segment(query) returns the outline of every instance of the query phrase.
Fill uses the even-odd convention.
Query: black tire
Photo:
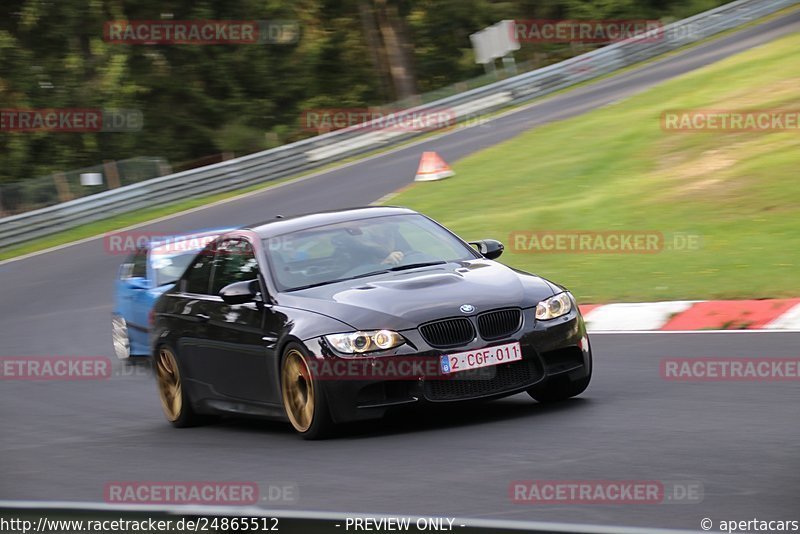
[[[303,439],[310,440],[325,439],[331,435],[334,427],[325,395],[319,380],[313,377],[307,362],[309,357],[308,352],[302,344],[291,342],[284,348],[281,360],[281,398],[287,418],[294,429]]]
[[[562,378],[558,377],[548,380],[545,384],[528,389],[529,395],[538,402],[543,403],[550,403],[562,401],[579,395],[585,391],[589,384],[591,379],[591,373],[589,375],[581,379],[574,381],[570,381],[564,377]]]
[[[197,414],[193,409],[187,391],[183,386],[182,375],[178,361],[173,350],[167,346],[160,346],[154,356],[153,365],[163,412],[168,421],[176,428],[182,428],[196,426],[203,423],[205,419]]]

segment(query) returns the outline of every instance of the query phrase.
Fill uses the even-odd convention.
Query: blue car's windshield
[[[155,249],[152,254],[152,262],[153,274],[156,287],[176,282],[181,276],[196,255],[198,251],[194,250],[178,253],[174,252],[170,253],[162,252],[158,252],[159,249]]]
[[[265,247],[278,290],[289,291],[406,268],[474,259],[478,256],[466,245],[440,226],[423,216],[410,214],[369,218],[327,225],[283,235],[265,240]]]

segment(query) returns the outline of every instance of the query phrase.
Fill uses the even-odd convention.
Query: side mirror
[[[258,280],[251,280],[232,283],[224,287],[219,291],[219,295],[227,305],[236,305],[256,301],[259,290],[258,287]]]
[[[487,259],[495,259],[503,253],[504,249],[504,245],[499,241],[491,239],[486,239],[468,243],[473,246]]]

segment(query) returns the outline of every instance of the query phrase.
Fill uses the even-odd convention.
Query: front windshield
[[[357,220],[317,227],[267,239],[265,246],[276,284],[280,291],[289,291],[418,266],[468,260],[478,257],[470,248],[431,220],[419,215],[396,215]]]

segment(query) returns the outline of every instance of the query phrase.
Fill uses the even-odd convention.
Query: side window
[[[148,249],[144,248],[140,248],[134,256],[133,260],[133,264],[131,273],[131,277],[136,278],[147,278],[147,263]]]
[[[121,267],[120,272],[120,279],[124,280],[132,278],[147,278],[147,254],[148,252],[146,248],[139,248],[134,254],[127,258]]]
[[[217,249],[214,264],[213,280],[211,293],[215,295],[224,287],[232,283],[257,279],[259,271],[257,261],[251,244],[245,240],[229,240],[221,243]]]
[[[213,251],[213,247],[208,247],[199,253],[196,259],[187,270],[183,279],[183,291],[196,294],[208,294],[211,275],[214,257]]]

